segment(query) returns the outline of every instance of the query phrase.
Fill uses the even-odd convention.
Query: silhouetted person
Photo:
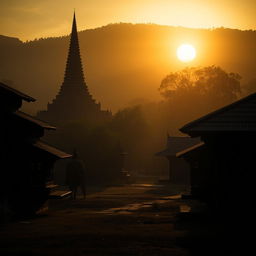
[[[76,200],[77,190],[79,186],[81,190],[85,199],[86,195],[86,191],[85,178],[85,170],[83,162],[79,159],[78,158],[77,152],[74,150],[74,152],[72,158],[68,164],[66,170],[66,183],[69,187],[72,192],[72,198]]]

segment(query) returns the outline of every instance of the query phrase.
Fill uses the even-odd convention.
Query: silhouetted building
[[[58,124],[62,124],[64,122],[75,120],[90,120],[94,121],[107,119],[111,117],[111,113],[108,111],[102,111],[100,103],[96,103],[89,91],[84,79],[83,69],[81,60],[75,14],[74,13],[73,22],[69,50],[67,60],[65,73],[64,80],[62,84],[59,92],[55,99],[48,105],[46,111],[40,111],[37,115],[38,118],[47,121]]]
[[[0,218],[4,216],[7,212],[20,215],[27,215],[33,213],[41,207],[48,198],[48,190],[45,183],[51,179],[51,168],[56,160],[69,157],[71,156],[47,144],[39,139],[44,135],[44,130],[55,130],[55,127],[34,118],[18,110],[22,105],[22,101],[32,102],[36,100],[2,83],[0,83],[0,116],[1,120],[0,135],[1,142],[0,153],[0,176]]]
[[[181,160],[186,160],[190,167],[189,169],[190,171],[190,196],[195,199],[206,200],[208,199],[208,185],[209,181],[208,180],[209,176],[206,170],[207,170],[208,160],[206,154],[206,150],[204,142],[199,142],[199,143],[193,146],[187,148],[181,151],[176,153],[176,157]]]
[[[189,164],[183,159],[175,157],[177,153],[200,142],[200,139],[196,138],[184,137],[178,137],[168,136],[167,138],[167,142],[166,147],[163,151],[156,153],[156,156],[160,156],[165,157],[168,159],[169,163],[169,181],[173,183],[180,184],[189,184],[190,182],[190,168]]]
[[[249,206],[254,199],[254,194],[255,182],[254,178],[255,166],[255,160],[256,126],[256,92],[238,101],[209,114],[186,125],[179,130],[193,137],[200,136],[204,144],[200,144],[193,148],[187,150],[187,152],[181,152],[178,156],[186,158],[191,164],[193,172],[201,175],[195,175],[197,187],[197,196],[202,198],[217,209],[220,209],[227,213],[232,211],[238,201],[240,206],[236,208],[236,214],[242,214],[245,209]]]
[[[204,247],[211,250],[212,256],[222,252],[228,255],[233,255],[239,251],[246,255],[254,249],[254,240],[251,231],[255,224],[255,156],[256,132],[256,92],[238,101],[200,118],[182,127],[180,131],[194,137],[200,136],[203,143],[179,153],[177,156],[187,159],[191,165],[192,171],[191,175],[195,190],[191,192],[206,206],[203,213],[201,209],[200,222],[196,226],[205,225],[210,234],[206,240],[201,236],[201,240],[193,241],[192,255],[199,255],[200,250],[205,255]],[[195,232],[191,231],[190,239],[195,236]],[[203,246],[202,240],[205,241],[207,246]]]

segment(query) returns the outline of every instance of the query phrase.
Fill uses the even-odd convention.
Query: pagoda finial
[[[77,33],[77,29],[76,20],[75,8],[74,11],[73,20],[72,29],[72,33],[75,32]]]
[[[75,9],[74,11],[72,29],[71,33],[69,50],[66,67],[65,75],[64,80],[64,84],[68,84],[66,83],[67,81],[69,85],[74,84],[75,81],[83,87],[85,86],[86,87],[84,80],[83,70],[82,65],[80,54],[79,44],[78,37],[76,20]]]

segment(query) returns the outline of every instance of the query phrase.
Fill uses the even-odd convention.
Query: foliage
[[[254,78],[248,81],[248,82],[243,85],[243,94],[247,95],[253,93],[255,93],[256,91],[256,78]]]
[[[140,106],[133,107],[121,110],[115,114],[112,120],[105,122],[98,123],[85,121],[79,121],[67,123],[63,125],[53,134],[47,136],[47,141],[56,146],[68,152],[72,153],[74,149],[76,149],[80,158],[84,161],[86,168],[88,183],[95,184],[117,182],[120,177],[122,168],[134,169],[144,165],[145,154],[144,143],[148,139],[147,128],[147,124],[145,121]],[[124,156],[129,159],[128,165],[124,167]]]
[[[219,67],[215,66],[209,66],[207,67],[199,68],[193,67],[184,69],[180,71],[171,73],[162,80],[161,84],[159,89],[161,94],[167,99],[171,99],[178,96],[184,96],[190,94],[193,96],[200,96],[214,99],[215,100],[221,100],[222,102],[226,102],[235,100],[240,93],[240,75],[235,73],[228,73]]]
[[[126,108],[117,112],[114,117],[111,123],[111,125],[112,129],[119,133],[121,132],[123,135],[128,136],[132,134],[136,136],[137,137],[141,137],[145,133],[145,129],[147,125],[145,120],[143,116],[141,106],[136,106],[134,107]]]
[[[196,67],[186,68],[180,71],[171,73],[162,80],[159,90],[165,100],[162,104],[163,122],[168,126],[171,133],[176,132],[185,124],[224,106],[231,103],[241,96],[240,81],[241,78],[239,74],[226,72],[221,68],[217,66],[208,66],[206,67]]]
[[[143,112],[142,107],[137,105],[137,106],[126,108],[117,112],[114,117],[110,125],[110,129],[117,134],[120,141],[120,145],[122,146],[123,150],[127,152],[127,157],[128,159],[126,167],[130,170],[139,169],[143,168],[145,163],[145,157],[148,158],[147,151],[147,146],[146,146],[150,136],[149,131],[149,127]]]

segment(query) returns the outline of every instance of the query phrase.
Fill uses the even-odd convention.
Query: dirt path
[[[177,194],[177,188],[162,186],[151,186],[142,184],[117,187],[111,187],[99,192],[91,193],[86,200],[80,199],[73,201],[69,199],[53,200],[49,202],[49,210],[44,214],[32,220],[11,223],[2,228],[0,232],[0,255],[37,255],[108,255],[145,255],[149,256],[154,255],[159,255],[163,256],[168,255],[179,256],[188,255],[185,250],[177,246],[176,239],[184,235],[184,231],[179,231],[175,229],[175,218],[182,205]]]

